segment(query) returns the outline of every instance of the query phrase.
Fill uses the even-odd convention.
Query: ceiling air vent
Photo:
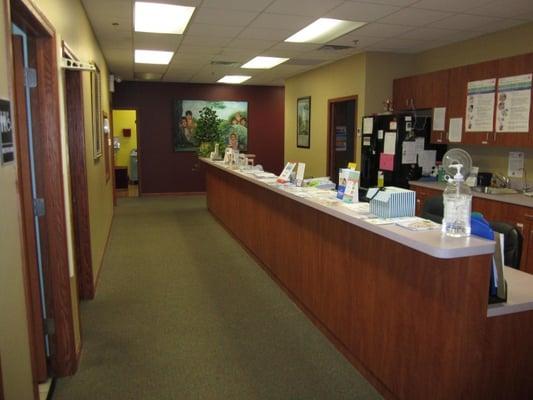
[[[241,64],[239,62],[231,61],[226,61],[220,60],[222,61],[211,61],[210,65],[228,66],[237,66]]]
[[[354,48],[353,46],[337,45],[324,45],[317,50],[322,51],[340,51]]]

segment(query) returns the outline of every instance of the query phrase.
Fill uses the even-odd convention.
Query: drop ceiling
[[[253,75],[245,84],[254,85],[282,85],[286,78],[351,55],[367,51],[381,51],[401,53],[415,53],[533,21],[533,0],[377,0],[355,1],[333,0],[159,0],[155,2],[197,7],[183,36],[133,32],[133,0],[82,0],[111,72],[124,80],[157,80],[171,82],[214,83],[226,74]],[[349,47],[341,50],[321,49],[322,45],[286,43],[285,39],[320,17],[325,17],[367,22],[364,26],[327,44]],[[169,65],[133,64],[134,49],[170,50],[176,52]],[[239,66],[259,55],[263,56],[290,57],[289,61],[270,70],[242,70]]]

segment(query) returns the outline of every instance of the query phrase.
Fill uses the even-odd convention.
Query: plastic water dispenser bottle
[[[455,176],[447,179],[448,183],[443,195],[444,210],[444,214],[442,226],[442,230],[447,236],[456,237],[463,237],[470,236],[471,230],[471,208],[472,196],[471,191],[464,181],[464,178],[460,171],[463,166],[460,164],[453,164],[448,167],[457,169]]]

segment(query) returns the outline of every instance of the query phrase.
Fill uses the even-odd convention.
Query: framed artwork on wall
[[[103,128],[103,117],[101,105],[101,83],[100,72],[97,66],[95,65],[96,69],[91,72],[91,100],[92,118],[93,150],[93,159],[96,160],[102,156]]]
[[[248,101],[220,101],[198,100],[175,100],[173,109],[174,117],[173,144],[175,152],[190,151],[196,151],[200,143],[196,140],[195,136],[196,122],[200,115],[200,111],[205,107],[209,107],[216,112],[217,116],[221,121],[219,126],[221,134],[221,142],[235,147],[242,151],[247,151],[248,147]]]
[[[297,147],[302,148],[310,148],[310,124],[311,102],[311,98],[309,95],[308,97],[297,98]]]

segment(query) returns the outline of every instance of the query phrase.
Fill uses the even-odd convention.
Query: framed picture
[[[311,102],[311,97],[308,97],[297,98],[297,147],[302,148],[310,148],[310,124]]]
[[[175,100],[173,109],[174,117],[173,144],[175,152],[190,151],[195,151],[200,144],[195,137],[196,122],[200,115],[200,111],[205,107],[209,107],[216,112],[217,116],[221,121],[219,126],[222,133],[221,141],[225,144],[241,151],[247,151],[248,147],[248,102],[244,101],[221,101],[199,100]]]
[[[96,160],[102,156],[102,143],[103,139],[102,135],[103,131],[103,116],[101,110],[101,82],[99,70],[97,66],[95,70],[91,72],[91,96],[92,122],[93,130],[92,128],[93,140],[93,159]]]

